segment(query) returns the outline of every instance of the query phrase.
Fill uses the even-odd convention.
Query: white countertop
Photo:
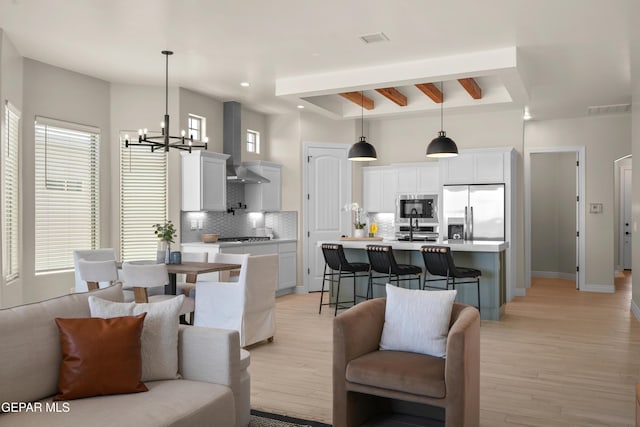
[[[191,247],[230,247],[244,245],[242,246],[251,245],[259,245],[272,244],[294,242],[298,241],[295,239],[270,239],[272,240],[256,241],[240,241],[208,243],[198,242],[187,242],[181,243],[181,245]]]
[[[456,252],[500,252],[505,250],[509,247],[509,243],[504,241],[446,241],[448,240],[434,242],[418,241],[409,242],[409,241],[386,240],[378,241],[363,241],[341,240],[333,240],[329,241],[319,241],[318,245],[323,243],[340,244],[345,248],[350,249],[365,249],[365,245],[374,244],[391,245],[394,250],[419,250],[421,246],[430,245],[447,246],[451,247],[451,251]]]

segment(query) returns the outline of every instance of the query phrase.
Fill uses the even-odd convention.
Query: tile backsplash
[[[223,237],[254,236],[258,234],[256,228],[269,227],[273,229],[274,238],[297,239],[297,211],[285,211],[261,213],[257,212],[247,212],[242,206],[244,199],[244,184],[228,184],[227,189],[227,198],[228,206],[234,210],[230,212],[181,212],[181,239],[183,243],[200,241],[200,233],[216,233]],[[201,222],[203,229],[198,229]],[[196,226],[192,231],[192,225]]]

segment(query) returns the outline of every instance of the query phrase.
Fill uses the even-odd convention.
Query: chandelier
[[[174,53],[172,51],[164,50],[161,52],[166,58],[165,89],[165,111],[164,120],[161,124],[161,136],[149,136],[146,128],[138,130],[138,142],[130,142],[129,135],[125,135],[125,147],[150,147],[152,152],[159,150],[167,152],[172,148],[187,151],[191,153],[192,148],[202,148],[207,149],[207,144],[208,138],[204,136],[202,142],[194,142],[193,135],[186,136],[185,130],[181,130],[181,136],[170,136],[169,131],[170,118],[168,112],[168,57]]]

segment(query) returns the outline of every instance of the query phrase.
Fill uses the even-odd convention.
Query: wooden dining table
[[[219,263],[197,262],[186,262],[179,264],[168,264],[166,265],[169,276],[169,284],[165,286],[165,294],[170,295],[176,295],[177,279],[177,274],[190,274],[195,275],[213,272],[236,270],[241,268],[241,264]]]

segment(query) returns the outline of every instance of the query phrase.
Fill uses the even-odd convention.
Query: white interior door
[[[631,204],[632,176],[632,169],[628,168],[624,168],[622,171],[622,212],[621,233],[622,231],[621,241],[623,242],[622,247],[622,259],[623,269],[627,270],[631,270],[632,266],[632,244],[631,240],[632,236],[631,217]]]
[[[349,212],[342,212],[343,205],[351,201],[351,166],[347,158],[349,146],[340,144],[314,144],[308,143],[304,148],[305,161],[306,193],[304,197],[305,204],[306,230],[304,234],[305,244],[305,286],[308,291],[317,291],[321,289],[324,260],[322,252],[317,245],[319,241],[336,240],[342,235],[347,235],[350,228]]]
[[[580,276],[579,272],[580,266],[580,246],[581,248],[580,240],[585,236],[581,236],[579,228],[580,226],[580,180],[579,155],[580,154],[576,153],[576,167],[575,171],[576,193],[576,236],[576,278],[575,282],[576,286],[576,289],[580,290]]]

